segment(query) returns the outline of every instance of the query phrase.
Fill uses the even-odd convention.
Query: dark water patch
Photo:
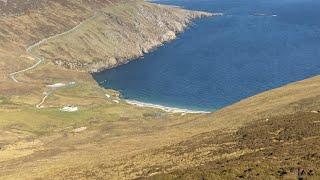
[[[320,2],[308,0],[260,0],[256,1],[248,0],[178,0],[174,1],[160,1],[161,3],[178,5],[189,9],[202,10],[213,12],[224,12],[225,16],[202,19],[195,21],[193,26],[184,33],[180,35],[178,39],[139,59],[122,66],[96,74],[93,77],[99,82],[106,80],[102,85],[107,88],[113,88],[121,91],[125,98],[151,103],[177,107],[201,110],[212,110],[220,108],[261,92],[316,75],[320,74],[320,23],[318,19],[320,15]]]

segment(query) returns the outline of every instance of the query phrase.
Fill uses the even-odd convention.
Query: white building
[[[78,107],[77,107],[73,105],[67,105],[65,106],[61,109],[60,110],[64,112],[74,112],[78,111]]]

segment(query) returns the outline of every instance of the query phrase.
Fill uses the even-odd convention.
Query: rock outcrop
[[[84,22],[77,30],[62,36],[51,39],[40,45],[36,53],[50,60],[55,64],[61,67],[81,71],[95,72],[114,67],[125,63],[140,56],[173,39],[188,26],[193,19],[213,15],[208,13],[184,10],[176,7],[164,6],[142,1],[126,1],[128,2],[115,3],[96,11],[94,17],[88,21]]]

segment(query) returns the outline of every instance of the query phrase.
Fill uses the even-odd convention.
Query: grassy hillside
[[[1,10],[0,21],[1,25],[0,32],[0,78],[0,95],[5,94],[8,101],[18,104],[34,105],[45,89],[45,85],[61,82],[75,81],[91,89],[100,89],[87,71],[95,71],[120,65],[165,42],[175,38],[175,34],[181,32],[189,24],[191,19],[210,15],[206,13],[189,11],[171,7],[157,5],[141,1],[79,1],[75,0],[61,1],[45,1],[47,0],[21,2],[20,0],[6,2]],[[29,67],[37,62],[39,57],[45,59],[37,68],[15,75],[20,84],[14,83],[10,78],[9,74]]]
[[[164,42],[172,39],[175,33],[181,32],[192,19],[208,14],[204,13],[187,11],[175,8],[164,6],[160,6],[140,1],[95,1],[91,2],[71,0],[67,1],[42,1],[39,4],[32,1],[21,3],[19,0],[11,9],[8,2],[8,9],[0,9],[5,14],[0,17],[1,28],[0,32],[1,58],[5,60],[1,63],[2,76],[1,80],[5,79],[8,73],[21,69],[33,63],[32,58],[25,50],[30,46],[44,39],[67,31],[71,29],[85,21],[84,25],[71,32],[55,38],[48,42],[45,42],[41,54],[57,63],[68,63],[72,64],[76,60],[83,62],[107,63],[106,68],[111,64],[117,63],[117,59],[126,60],[141,55],[142,50],[146,51]],[[16,10],[17,14],[9,13],[10,9]],[[93,44],[97,49],[92,49]]]
[[[236,131],[216,131],[200,134],[188,140],[172,146],[161,149],[161,151],[172,156],[177,159],[188,159],[190,164],[194,163],[198,166],[188,167],[172,171],[167,173],[155,175],[145,179],[245,179],[278,179],[282,178],[287,179],[319,179],[320,175],[319,170],[320,146],[319,142],[320,138],[319,127],[320,129],[320,115],[315,113],[306,112],[289,115],[278,116],[268,119],[263,119],[249,123]],[[165,171],[168,167],[159,167],[148,170],[152,172]],[[205,150],[200,154],[199,149]]]
[[[85,178],[105,178],[109,179],[149,177],[153,179],[186,179],[203,178],[207,179],[244,178],[266,179],[271,178],[296,178],[299,170],[304,171],[303,177],[319,178],[319,130],[320,113],[314,113],[320,108],[319,89],[319,76],[311,79],[296,83],[258,95],[211,114],[205,115],[190,115],[170,114],[152,109],[143,109],[123,104],[114,104],[98,105],[85,108],[76,113],[70,114],[63,113],[54,108],[39,111],[34,109],[2,111],[0,115],[1,125],[2,159],[0,163],[0,171],[3,179],[31,178],[68,178],[72,179]],[[87,127],[84,131],[76,132],[82,127]]]
[[[304,177],[319,179],[320,146],[319,142],[320,100],[320,77],[316,77],[260,94],[210,114],[197,114],[189,115],[168,113],[157,109],[141,108],[127,104],[120,99],[117,91],[101,89],[87,71],[94,71],[125,63],[130,59],[142,54],[166,41],[171,40],[189,24],[191,20],[208,14],[200,12],[192,12],[166,6],[162,6],[142,1],[70,0],[41,0],[33,1],[9,0],[0,2],[0,155],[0,179],[127,179],[140,178],[163,179],[232,179],[237,178],[256,179],[297,178],[299,173]],[[17,83],[10,78],[10,73],[29,67],[36,63],[38,57],[45,57],[44,61],[34,69],[16,75]],[[67,104],[73,104],[79,106],[79,111],[72,113],[63,112],[58,109]],[[76,85],[55,89],[46,86],[56,83],[68,83],[73,81]],[[44,92],[50,94],[39,110],[35,107],[45,96]],[[29,54],[25,49],[40,41]]]
[[[127,62],[132,59],[142,55],[150,50],[155,48],[165,42],[170,41],[176,38],[176,34],[181,32],[190,24],[190,20],[196,18],[209,15],[209,14],[197,12],[192,12],[170,7],[132,1],[124,4],[119,3],[97,11],[91,20],[84,23],[82,27],[71,33],[53,39],[40,46],[39,53],[48,59],[52,60],[57,65],[70,69],[84,70],[93,72],[108,68],[111,68]]]

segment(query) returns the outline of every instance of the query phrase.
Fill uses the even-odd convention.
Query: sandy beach
[[[160,109],[166,112],[175,113],[179,113],[196,114],[203,114],[210,113],[212,112],[206,111],[200,111],[187,109],[171,107],[164,106],[155,104],[142,102],[134,100],[125,100],[128,104],[135,105],[135,106],[144,107],[155,108]]]

